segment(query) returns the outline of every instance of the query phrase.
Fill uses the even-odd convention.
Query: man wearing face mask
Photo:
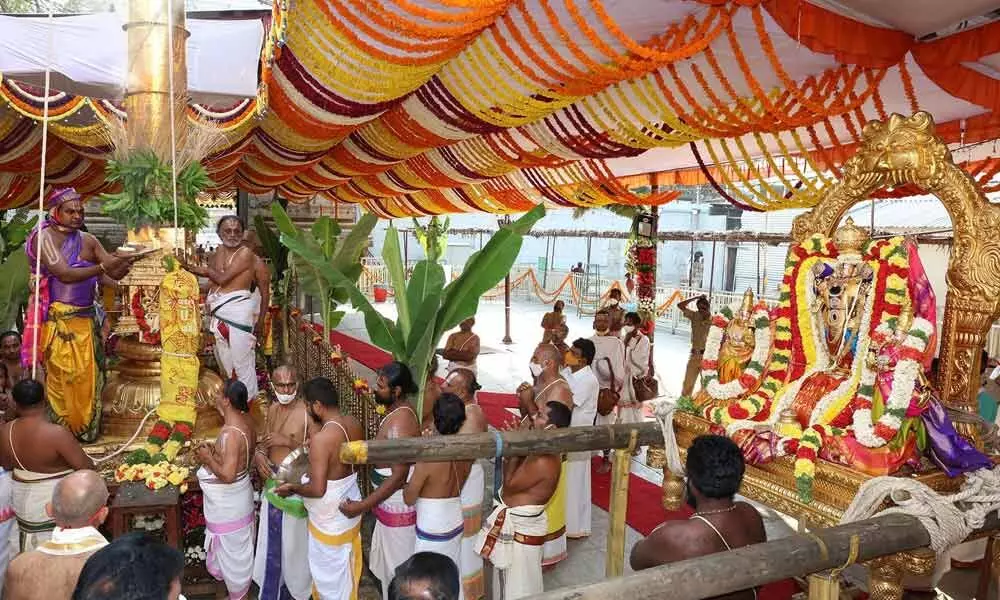
[[[573,404],[573,396],[570,386],[560,373],[562,366],[562,354],[551,344],[540,344],[536,349],[529,367],[535,380],[534,387],[523,384],[519,390],[520,402],[525,420],[529,420],[545,409],[548,402],[557,402],[572,410]],[[555,491],[545,508],[546,519],[548,528],[543,549],[543,567],[550,567],[567,558],[566,527],[566,478],[561,476]],[[561,473],[565,472],[566,465],[564,456],[561,465]]]
[[[382,583],[383,597],[387,599],[389,586],[397,567],[413,554],[416,538],[416,510],[404,502],[402,490],[410,475],[410,464],[376,464],[371,474],[372,481],[377,487],[361,501],[344,501],[339,510],[348,517],[354,517],[373,510],[376,520],[369,556],[369,568]],[[417,416],[410,404],[409,397],[418,392],[408,366],[393,360],[379,371],[374,392],[375,399],[384,415],[375,440],[385,440],[420,436],[421,432]]]
[[[302,498],[298,496],[280,498],[273,493],[279,483],[275,478],[277,467],[293,449],[300,447],[318,427],[309,416],[307,406],[298,392],[298,381],[296,369],[288,364],[276,368],[271,377],[271,385],[275,400],[268,408],[263,435],[256,449],[254,461],[261,480],[265,482],[262,491],[253,579],[260,587],[260,600],[268,600],[291,597],[297,600],[309,599],[312,583],[307,558],[308,539],[306,513]]]
[[[601,390],[610,390],[620,397],[625,381],[625,355],[624,346],[621,339],[610,331],[611,318],[607,310],[602,309],[595,315],[594,322],[595,335],[590,338],[595,347],[595,355],[593,365]],[[595,425],[615,424],[616,418],[613,411],[606,415],[597,414]],[[609,451],[603,451],[603,463],[599,468],[600,473],[606,472],[610,470]]]

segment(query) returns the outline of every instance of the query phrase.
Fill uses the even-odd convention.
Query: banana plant
[[[442,223],[438,216],[433,216],[425,227],[413,218],[414,234],[418,242],[423,249],[427,260],[436,263],[440,262],[446,251],[447,247],[447,233],[450,223],[450,218],[446,218]]]
[[[296,255],[303,257],[329,285],[346,291],[354,307],[363,313],[366,327],[372,343],[391,353],[395,359],[408,365],[419,387],[416,403],[416,415],[423,415],[423,394],[431,358],[443,334],[477,312],[480,297],[492,288],[508,274],[519,253],[524,236],[545,213],[544,206],[538,205],[514,222],[501,228],[482,249],[470,256],[461,275],[446,285],[443,267],[430,259],[421,260],[415,266],[409,281],[405,281],[403,259],[397,230],[391,226],[387,229],[382,255],[395,295],[397,318],[394,322],[380,313],[348,274],[309,250],[301,238],[286,236],[282,229],[281,241]]]
[[[289,250],[288,257],[298,277],[298,281],[305,292],[318,299],[325,331],[325,339],[329,340],[329,334],[341,321],[345,313],[336,308],[350,299],[346,284],[355,286],[362,270],[360,256],[367,244],[378,217],[367,213],[355,225],[337,249],[337,243],[341,230],[338,224],[327,216],[321,216],[308,231],[298,228],[279,204],[273,203],[272,213],[280,235],[280,240]],[[325,275],[321,266],[336,270],[342,279],[341,283],[334,283]]]

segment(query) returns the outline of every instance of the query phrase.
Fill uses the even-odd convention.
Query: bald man
[[[46,506],[46,511],[57,524],[50,539],[33,550],[15,557],[8,567],[3,596],[5,600],[26,600],[38,598],[70,598],[76,585],[80,572],[89,557],[108,543],[97,529],[107,517],[108,489],[99,474],[91,470],[81,470],[70,474],[56,484],[51,500]]]
[[[270,379],[274,401],[268,407],[264,432],[257,447],[254,460],[259,475],[265,483],[262,493],[253,579],[260,588],[259,600],[273,600],[290,597],[296,600],[305,600],[311,595],[312,579],[307,558],[308,536],[306,513],[302,498],[298,496],[278,497],[272,492],[279,482],[275,479],[277,467],[292,450],[304,445],[306,440],[318,427],[308,416],[307,407],[299,391],[298,374],[293,366],[283,365],[275,369]]]
[[[571,411],[574,404],[572,390],[569,384],[560,373],[563,366],[563,353],[550,343],[544,343],[537,346],[529,366],[535,381],[534,387],[524,383],[519,387],[518,392],[522,413],[527,421],[534,418],[541,412],[545,412],[548,402],[557,402]],[[552,567],[567,558],[566,519],[566,477],[561,474],[554,492],[545,507],[546,522],[548,527],[543,548],[543,567]],[[565,456],[561,456],[561,473],[566,472]]]

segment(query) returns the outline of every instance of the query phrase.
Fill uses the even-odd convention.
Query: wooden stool
[[[111,531],[112,539],[129,532],[128,525],[130,517],[137,515],[155,515],[164,517],[164,530],[167,544],[181,550],[182,538],[180,511],[180,495],[177,486],[168,485],[158,490],[150,490],[142,482],[129,482],[121,485],[112,502],[110,511]]]

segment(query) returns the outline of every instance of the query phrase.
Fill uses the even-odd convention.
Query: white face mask
[[[284,394],[278,393],[272,383],[272,388],[279,403],[283,405],[286,405],[294,401],[297,396],[297,389],[290,394]]]
[[[635,329],[635,327],[633,326],[624,326],[622,329],[623,333],[627,335],[632,333]]]
[[[529,368],[532,374],[532,376],[536,378],[539,377],[543,370],[542,366],[533,362],[529,364]]]

